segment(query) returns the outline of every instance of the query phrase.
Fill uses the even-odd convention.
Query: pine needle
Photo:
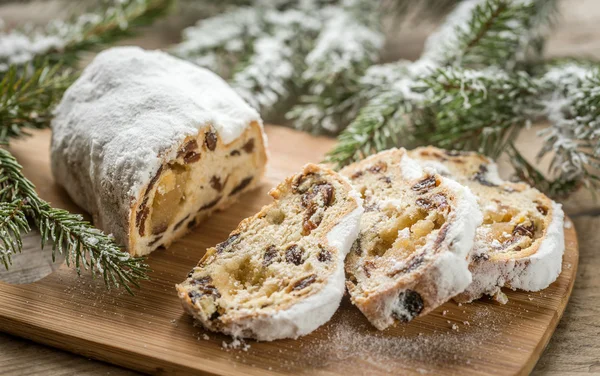
[[[71,69],[63,69],[61,64],[52,65],[46,61],[34,63],[32,68],[26,67],[22,69],[13,64],[0,80],[0,144],[7,144],[11,138],[19,138],[30,135],[26,129],[40,129],[49,127],[54,106],[61,98],[64,92],[77,77]]]
[[[0,148],[0,245],[0,259],[7,269],[10,264],[11,255],[22,251],[22,233],[26,233],[30,230],[27,220],[33,221],[40,232],[42,248],[48,243],[52,243],[53,260],[56,252],[64,255],[68,266],[74,265],[79,275],[84,268],[94,275],[101,274],[107,287],[123,287],[132,295],[132,286],[139,287],[139,281],[147,279],[148,267],[142,258],[131,257],[128,253],[116,244],[113,238],[96,229],[78,215],[72,214],[64,210],[53,208],[38,196],[32,183],[21,174],[22,167],[8,151]]]

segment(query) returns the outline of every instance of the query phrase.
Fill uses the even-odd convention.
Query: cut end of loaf
[[[130,220],[130,253],[137,256],[146,255],[160,247],[167,247],[174,241],[186,233],[215,211],[223,209],[232,204],[243,193],[257,186],[264,173],[266,159],[265,142],[261,126],[255,121],[241,136],[229,144],[224,144],[220,136],[210,125],[200,128],[196,136],[188,137],[179,145],[174,157],[170,160],[164,160],[142,193],[131,213]]]
[[[178,293],[186,310],[208,329],[239,337],[248,337],[260,340],[272,340],[280,338],[294,338],[309,333],[330,319],[337,308],[344,293],[344,259],[357,233],[362,209],[359,199],[348,182],[336,173],[321,166],[309,164],[300,173],[290,177],[270,192],[275,201],[253,216],[242,221],[225,241],[208,250],[198,265],[190,273],[187,280],[177,286]]]

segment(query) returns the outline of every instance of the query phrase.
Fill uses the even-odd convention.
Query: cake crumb
[[[446,310],[445,309],[442,313],[443,316],[447,316],[446,315],[448,311]]]

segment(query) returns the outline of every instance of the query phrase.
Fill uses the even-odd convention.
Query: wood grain
[[[168,249],[155,252],[149,258],[153,280],[142,283],[142,288],[134,298],[120,291],[105,292],[101,282],[93,280],[87,275],[78,278],[73,270],[63,267],[36,283],[21,285],[0,284],[0,330],[83,355],[149,373],[171,372],[237,375],[271,375],[287,373],[326,374],[385,374],[390,372],[408,374],[448,372],[466,374],[525,374],[531,371],[561,317],[573,285],[578,259],[576,234],[573,227],[566,230],[567,250],[560,279],[540,293],[508,292],[509,304],[502,306],[488,300],[460,306],[449,302],[431,314],[404,325],[382,332],[375,331],[346,298],[331,322],[300,340],[286,340],[269,343],[248,342],[250,349],[228,349],[221,346],[232,339],[194,327],[191,318],[184,314],[173,288],[199,260],[205,248],[223,240],[241,219],[252,214],[271,199],[265,194],[271,186],[309,161],[319,161],[331,144],[331,140],[317,138],[284,128],[268,127],[271,152],[271,162],[261,187],[243,197],[237,205],[212,217],[192,233]],[[33,138],[15,144],[12,150],[24,165],[26,174],[36,183],[42,196],[58,206],[78,210],[53,182],[48,169],[48,153],[34,152],[48,149],[49,132],[39,132]]]

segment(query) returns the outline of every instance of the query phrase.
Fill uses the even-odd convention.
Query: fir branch
[[[593,189],[600,188],[600,137],[600,70],[597,66],[581,65],[570,63],[562,66],[551,67],[542,78],[550,93],[545,100],[545,114],[552,125],[538,133],[545,141],[538,155],[538,160],[548,154],[552,155],[550,174],[558,181],[574,181]]]
[[[315,42],[315,46],[305,59],[307,68],[302,74],[303,86],[307,88],[307,93],[301,96],[300,101],[285,117],[294,120],[296,128],[310,130],[314,133],[337,133],[356,116],[360,102],[355,99],[355,93],[360,92],[359,79],[373,63],[378,60],[380,50],[385,39],[381,31],[380,16],[377,2],[356,1],[348,7],[331,7],[323,11],[328,13],[322,30]]]
[[[231,84],[241,96],[257,109],[265,114],[273,108],[286,101],[299,85],[300,74],[305,66],[303,58],[310,48],[322,24],[320,19],[312,13],[313,9],[291,8],[283,11],[269,10],[264,13],[265,33],[255,41],[252,55],[237,65],[236,71],[231,80]]]
[[[24,199],[17,199],[11,202],[0,202],[0,260],[4,265],[7,270],[11,261],[12,254],[20,253],[22,249],[22,245],[21,232],[29,232],[30,228],[23,210],[25,203]]]
[[[506,152],[510,160],[512,165],[515,169],[515,177],[519,180],[527,183],[554,198],[563,198],[580,188],[581,182],[574,179],[568,180],[557,179],[553,180],[549,180],[540,171],[527,161],[517,149],[511,141],[507,147]]]
[[[409,136],[409,124],[407,120],[408,114],[415,110],[413,103],[394,92],[390,92],[372,99],[361,111],[357,118],[340,134],[336,147],[327,153],[324,162],[332,164],[334,169],[339,169],[348,164],[362,159],[374,153],[400,144],[402,139],[405,143]]]
[[[27,129],[39,129],[49,127],[54,105],[59,101],[63,93],[77,77],[70,69],[63,70],[60,64],[51,65],[46,62],[34,62],[31,74],[28,66],[23,70],[14,65],[11,66],[0,81],[0,144],[7,144],[11,138],[18,138],[28,135]]]
[[[415,137],[423,144],[430,144],[449,149],[468,150],[476,150],[496,158],[502,153],[507,145],[515,139],[519,132],[541,109],[541,105],[538,101],[541,94],[540,84],[523,72],[509,74],[494,68],[479,71],[466,69],[440,68],[430,76],[423,78],[422,82],[423,86],[418,89],[427,92],[427,99],[423,106],[434,116],[415,118]]]
[[[198,21],[195,26],[184,29],[183,34],[183,41],[174,47],[171,51],[174,55],[210,69],[225,78],[230,78],[234,71],[235,66],[246,57],[252,54],[254,41],[263,33],[264,25],[263,16],[265,9],[257,7],[240,7],[216,16]]]
[[[0,72],[7,71],[11,65],[25,66],[40,58],[46,59],[52,63],[60,61],[69,66],[75,65],[81,52],[97,49],[115,42],[121,38],[131,36],[134,29],[149,24],[166,13],[170,8],[174,0],[115,0],[112,4],[104,9],[72,17],[69,21],[54,20],[42,29],[35,28],[27,31],[17,29],[7,33],[0,33]]]
[[[9,230],[8,234],[0,232],[3,244],[0,255],[6,267],[10,262],[10,254],[21,250],[21,232],[28,232],[28,225],[24,225],[25,218],[33,221],[40,231],[42,248],[51,241],[53,260],[57,251],[64,255],[68,265],[76,268],[78,275],[82,269],[89,270],[93,276],[101,274],[107,287],[123,287],[132,294],[131,285],[139,287],[139,280],[147,279],[148,266],[144,263],[144,259],[132,257],[115,243],[113,238],[96,229],[78,215],[72,214],[64,210],[53,208],[38,196],[32,183],[21,174],[22,167],[8,151],[0,148],[0,214],[14,210],[12,217],[4,220],[0,225],[5,225]]]

